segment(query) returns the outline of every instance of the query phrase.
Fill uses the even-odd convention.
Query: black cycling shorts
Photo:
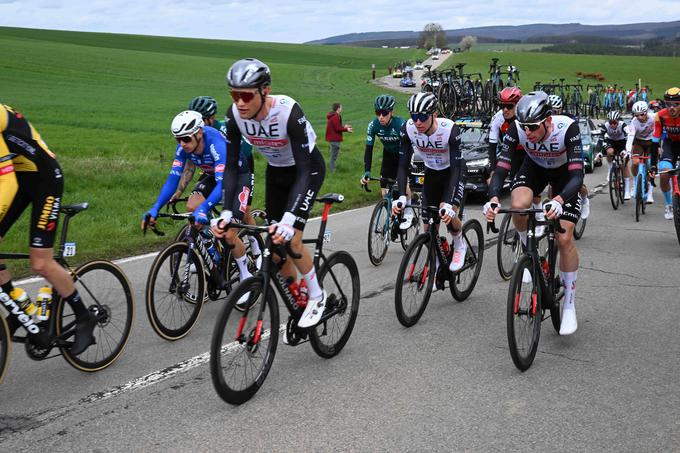
[[[527,187],[531,189],[534,197],[538,197],[548,185],[551,185],[553,194],[559,194],[570,180],[571,175],[566,164],[560,167],[553,169],[547,169],[538,165],[531,159],[527,157],[512,183],[512,190],[518,187]],[[563,205],[563,213],[561,218],[576,224],[580,216],[581,202],[578,193],[571,198],[565,201]]]
[[[233,218],[242,221],[247,208],[252,198],[252,179],[253,177],[251,173],[242,173],[238,175],[235,194],[230,206],[228,207],[232,212]]]
[[[675,166],[677,161],[680,160],[680,141],[672,141],[668,139],[664,139],[662,145],[662,152],[661,161],[665,161],[670,162],[673,167]]]
[[[202,173],[197,183],[192,190],[192,194],[197,194],[203,196],[204,199],[207,199],[213,191],[216,185],[216,181],[213,173]]]
[[[613,148],[616,154],[623,152],[626,148],[626,140],[624,139],[622,140],[605,140],[603,146],[604,147],[605,151],[610,148]]]
[[[55,159],[51,159],[51,169],[41,172],[16,172],[18,184],[18,190],[6,214],[0,223],[0,237],[4,237],[11,227],[21,215],[28,205],[32,203],[32,210],[30,224],[29,247],[36,248],[52,248],[55,240],[59,217],[59,213],[64,186],[62,171]]]
[[[381,178],[384,178],[396,180],[397,179],[397,175],[399,163],[399,154],[393,153],[389,153],[383,152],[383,155],[381,167]],[[389,188],[387,182],[381,179],[380,184],[380,188]]]
[[[434,170],[426,167],[424,177],[425,178],[423,186],[422,199],[423,206],[434,206],[438,207],[443,200],[444,196],[448,189],[451,168],[440,170]],[[462,199],[462,195],[464,190],[465,184],[464,172],[461,172],[461,179],[458,186],[459,198]],[[422,210],[422,219],[426,225],[431,216],[430,212],[426,210]],[[434,218],[436,224],[439,220],[439,215]]]

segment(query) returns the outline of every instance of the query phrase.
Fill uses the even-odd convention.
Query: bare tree
[[[477,37],[468,35],[463,37],[459,45],[463,50],[464,51],[469,51],[473,45],[477,43]]]
[[[423,48],[428,49],[434,47],[442,47],[446,45],[446,36],[444,31],[441,25],[436,23],[428,23],[424,28],[420,35],[420,39],[419,46]]]

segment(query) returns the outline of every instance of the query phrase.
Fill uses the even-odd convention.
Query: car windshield
[[[474,144],[482,142],[485,140],[488,134],[488,131],[480,128],[465,128],[461,133],[461,141],[465,143],[469,143]]]

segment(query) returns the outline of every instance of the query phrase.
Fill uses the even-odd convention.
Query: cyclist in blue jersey
[[[400,135],[401,128],[406,121],[402,118],[393,114],[395,99],[392,95],[382,94],[375,99],[374,104],[376,117],[368,125],[366,144],[364,158],[364,171],[360,183],[365,184],[369,182],[375,136],[379,138],[383,145],[383,156],[380,175],[381,194],[384,198],[390,186],[385,182],[384,178],[396,180],[399,163]],[[404,220],[400,225],[400,229],[408,229],[411,225],[414,215],[411,208],[406,208],[404,215]],[[407,197],[411,198],[410,189],[407,184]]]
[[[182,172],[188,161],[201,168],[204,174],[186,205],[196,208],[189,211],[194,213],[196,227],[201,228],[209,223],[210,209],[222,199],[222,182],[228,151],[227,141],[218,130],[204,124],[201,114],[195,111],[186,110],[177,115],[172,122],[171,130],[177,141],[175,155],[169,175],[154,205],[144,215],[142,221],[142,230],[148,225],[155,225],[159,210],[168,202],[178,186]],[[239,165],[234,184],[238,187],[229,205],[236,219],[242,221],[247,205],[247,201],[251,191],[251,176],[247,161],[239,155],[236,159]],[[244,244],[238,238],[236,230],[229,230],[225,236],[226,241],[234,248],[233,252],[239,268],[241,280],[251,276],[247,266]]]

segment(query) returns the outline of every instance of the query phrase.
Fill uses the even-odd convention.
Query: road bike
[[[672,202],[673,216],[674,224],[679,244],[680,242],[680,187],[678,183],[678,175],[680,172],[680,166],[676,167],[676,168],[669,170],[660,171],[659,174],[667,173],[671,175],[670,181],[671,185],[672,197]]]
[[[158,254],[150,267],[145,290],[145,304],[148,318],[153,329],[160,337],[169,341],[175,341],[187,336],[198,320],[203,304],[209,300],[214,301],[225,298],[239,280],[239,271],[229,245],[214,236],[208,227],[197,228],[192,213],[159,213],[157,218],[168,218],[187,221],[189,228],[181,228],[185,235],[182,239],[171,243]],[[251,273],[257,272],[257,257],[252,254],[250,237],[263,247],[263,241],[259,235],[245,231],[239,236],[243,241],[246,249],[247,265]],[[152,226],[152,231],[159,235],[158,226]]]
[[[619,153],[615,152],[612,163],[608,184],[610,199],[613,209],[617,210],[619,206],[625,204],[624,197],[625,193],[624,188],[623,168],[627,165],[627,160],[623,161]]]
[[[646,160],[651,158],[651,156],[647,156],[639,155],[638,173],[635,177],[635,187],[634,191],[635,195],[635,218],[636,222],[639,222],[640,216],[645,214],[649,179],[649,175]]]
[[[395,217],[391,215],[392,203],[396,189],[394,185],[396,180],[387,178],[369,178],[370,181],[384,181],[390,188],[385,196],[375,205],[369,222],[368,237],[368,253],[370,262],[376,266],[380,265],[385,258],[390,242],[394,242],[399,241],[403,249],[406,250],[411,240],[420,233],[420,215],[417,209],[413,209],[413,218],[408,229],[402,230],[399,225],[404,221],[403,217]],[[367,184],[361,185],[367,192],[371,192]]]
[[[434,286],[441,290],[445,289],[445,283],[449,282],[449,288],[454,299],[461,302],[467,299],[474,289],[480,273],[483,260],[484,240],[481,224],[475,219],[467,220],[462,227],[463,240],[467,242],[467,251],[463,267],[454,273],[448,269],[454,245],[449,246],[445,237],[440,237],[438,233],[439,224],[438,220],[440,208],[433,206],[424,206],[420,208],[430,213],[429,229],[415,238],[403,256],[398,272],[395,287],[395,310],[399,322],[406,327],[414,326],[422,316],[427,306]],[[460,218],[463,219],[464,201],[459,211]]]
[[[292,294],[274,259],[274,254],[279,255],[281,265],[288,255],[296,257],[288,247],[274,246],[268,227],[257,227],[246,225],[232,225],[228,226],[267,235],[263,252],[264,260],[261,270],[256,275],[241,282],[230,294],[217,317],[211,341],[210,367],[213,385],[218,394],[225,402],[236,405],[241,404],[251,399],[264,383],[273,363],[277,347],[279,333],[285,333],[288,345],[295,346],[309,341],[314,351],[323,358],[331,358],[338,354],[346,344],[351,334],[358,314],[360,293],[360,280],[358,268],[352,256],[344,251],[337,251],[327,256],[323,254],[323,243],[330,239],[330,231],[325,230],[332,203],[341,203],[344,198],[341,194],[331,193],[316,199],[324,205],[319,232],[316,239],[304,239],[302,243],[315,244],[314,263],[318,280],[327,295],[326,304],[322,318],[316,326],[305,329],[298,327],[298,321],[304,309]],[[287,323],[279,325],[279,305],[277,293],[289,313]],[[236,303],[247,294],[247,301],[239,308]]]
[[[499,213],[528,215],[527,245],[525,250],[518,260],[513,269],[508,292],[506,308],[506,324],[508,344],[512,360],[516,367],[523,371],[527,370],[533,362],[538,346],[542,321],[550,317],[554,330],[559,333],[564,286],[558,271],[558,250],[555,243],[555,233],[565,233],[559,224],[559,219],[540,221],[535,220],[535,214],[542,210],[532,208],[528,209],[500,209]],[[545,253],[539,253],[539,242],[535,235],[536,225],[545,225],[547,242]],[[492,221],[488,226],[493,232],[498,232]]]
[[[7,297],[1,301],[10,316],[17,320],[26,332],[26,336],[11,335],[4,317],[0,316],[0,384],[9,366],[10,342],[23,343],[27,354],[33,360],[40,361],[60,355],[74,368],[87,372],[99,371],[111,365],[122,353],[129,338],[134,317],[134,300],[130,284],[124,272],[114,263],[103,260],[90,261],[74,269],[68,263],[66,258],[76,255],[76,242],[67,242],[68,227],[72,217],[88,208],[88,203],[73,204],[61,206],[60,213],[65,215],[59,243],[54,258],[72,277],[76,288],[83,302],[89,311],[97,317],[97,323],[93,332],[96,343],[78,355],[74,355],[69,351],[73,344],[70,340],[75,334],[76,326],[75,315],[62,296],[55,292],[51,305],[51,315],[48,320],[35,322],[11,299]],[[30,259],[29,254],[21,253],[0,253],[0,259]],[[54,347],[59,350],[59,354],[49,356]]]

